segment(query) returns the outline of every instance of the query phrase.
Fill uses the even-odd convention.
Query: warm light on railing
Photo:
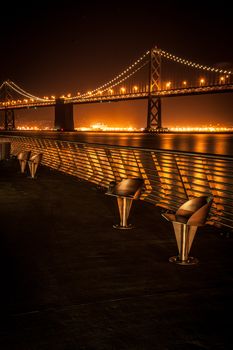
[[[233,164],[233,158],[219,155],[208,155],[201,153],[193,153],[176,151],[149,149],[142,149],[138,147],[129,147],[83,143],[65,141],[26,136],[15,136],[8,136],[12,146],[13,155],[17,155],[19,151],[31,149],[33,153],[43,152],[43,160],[42,164],[61,171],[84,180],[89,181],[101,186],[108,187],[110,181],[115,181],[120,178],[135,177],[142,177],[145,181],[145,190],[141,197],[154,205],[161,205],[165,207],[175,209],[189,197],[201,196],[207,193],[214,197],[214,202],[209,220],[213,224],[233,228],[233,203],[230,195],[233,190],[232,174]]]

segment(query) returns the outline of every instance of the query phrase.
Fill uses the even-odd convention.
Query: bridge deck
[[[116,207],[114,199],[105,195],[92,185],[43,167],[39,169],[38,180],[32,180],[18,173],[19,167],[15,160],[11,160],[4,164],[0,164],[0,182],[1,242],[0,246],[1,272],[1,315],[0,350],[88,349],[99,350],[171,349],[175,350],[198,349],[232,349],[231,322],[227,321],[232,303],[232,237],[224,239],[214,227],[205,227],[198,233],[192,248],[192,254],[200,259],[199,266],[174,266],[168,262],[168,258],[176,253],[176,245],[170,224],[162,220],[159,211],[153,205],[138,201],[134,202],[132,220],[137,226],[133,231],[113,230],[112,225],[115,221]]]
[[[178,88],[155,91],[151,92],[151,96],[164,98],[171,97],[188,96],[204,94],[227,93],[231,93],[233,90],[233,84],[229,83],[230,84],[225,84],[205,86],[195,86],[184,88]],[[79,96],[64,99],[64,104],[86,104],[95,103],[114,102],[135,100],[148,99],[149,95],[149,91],[139,91],[135,93],[133,92],[120,93],[113,95],[100,95],[97,93],[92,96],[79,97]],[[30,100],[26,100],[27,102],[22,101],[19,103],[8,101],[0,101],[0,111],[19,109],[25,109],[39,107],[55,107],[56,102],[55,100],[41,101],[37,101],[31,102]]]

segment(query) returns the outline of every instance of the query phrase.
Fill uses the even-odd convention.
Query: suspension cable
[[[198,63],[193,62],[189,60],[184,59],[177,56],[173,55],[168,52],[161,50],[161,56],[168,59],[191,67],[196,68],[203,70],[206,70],[212,72],[226,74],[232,75],[233,73],[232,71],[229,71],[222,69],[215,68],[210,66],[202,65]]]

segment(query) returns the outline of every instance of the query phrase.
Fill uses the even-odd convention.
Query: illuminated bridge
[[[161,98],[195,95],[200,94],[225,93],[233,91],[233,71],[222,67],[213,67],[194,62],[174,55],[155,47],[144,54],[119,74],[107,82],[102,84],[90,91],[83,93],[63,95],[58,98],[54,96],[41,98],[33,95],[20,87],[10,80],[4,81],[0,87],[0,112],[4,112],[4,126],[5,130],[13,130],[15,127],[15,120],[14,111],[18,109],[38,107],[55,107],[55,118],[54,129],[71,131],[74,129],[73,112],[73,104],[79,104],[96,103],[145,99],[148,100],[148,108],[146,129],[149,131],[162,131]]]

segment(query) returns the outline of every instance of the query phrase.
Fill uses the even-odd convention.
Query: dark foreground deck
[[[64,350],[147,350],[194,350],[199,349],[224,350],[232,348],[232,284],[233,245],[232,237],[221,236],[219,230],[206,226],[197,233],[192,249],[192,255],[199,257],[200,263],[196,266],[177,266],[168,262],[168,258],[178,252],[170,223],[163,220],[158,210],[153,205],[140,201],[134,202],[131,219],[137,226],[134,230],[116,230],[112,228],[116,215],[116,207],[114,199],[92,185],[41,166],[36,180],[32,180],[20,174],[18,164],[14,159],[0,165],[0,270],[1,275],[0,350],[6,350]]]

